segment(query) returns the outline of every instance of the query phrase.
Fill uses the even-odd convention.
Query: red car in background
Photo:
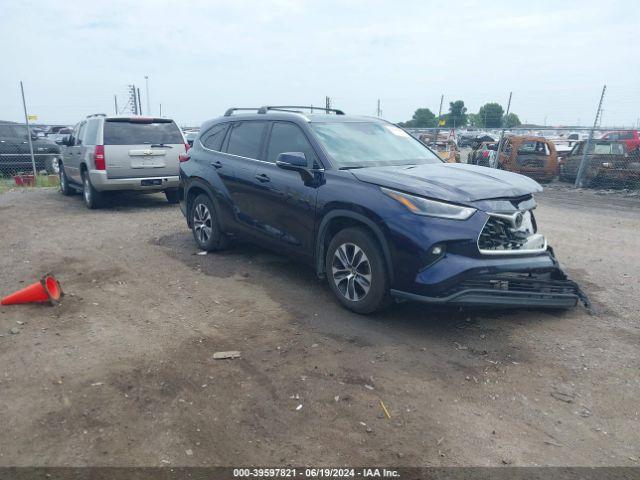
[[[624,141],[627,147],[627,151],[630,152],[640,147],[640,136],[638,130],[623,130],[621,131],[614,131],[606,133],[601,139],[603,140],[618,141]]]

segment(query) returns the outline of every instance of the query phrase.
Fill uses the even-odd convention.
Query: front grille
[[[524,218],[521,227],[515,228],[510,220],[496,216],[490,216],[485,225],[478,239],[478,245],[480,250],[488,250],[492,251],[505,250],[517,250],[522,248],[526,244],[528,239],[534,232],[530,212],[525,212]]]

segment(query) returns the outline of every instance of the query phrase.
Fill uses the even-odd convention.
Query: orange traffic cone
[[[63,294],[61,287],[59,283],[52,274],[45,274],[40,280],[27,287],[7,296],[1,300],[0,305],[6,305],[32,303],[48,303],[55,306]]]

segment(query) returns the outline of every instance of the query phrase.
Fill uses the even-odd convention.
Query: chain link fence
[[[433,149],[446,162],[465,163],[510,171],[528,176],[542,183],[558,182],[575,187],[640,191],[640,138],[636,129],[534,127],[524,128],[476,130],[432,128],[406,129],[416,138]]]
[[[55,142],[55,138],[46,136],[43,129],[35,128],[29,128],[24,124],[4,122],[0,124],[0,190],[15,187],[48,186],[54,186],[58,184],[59,163],[61,156],[61,147]]]

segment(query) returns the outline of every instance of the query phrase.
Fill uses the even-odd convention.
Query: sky
[[[394,122],[408,120],[416,108],[427,107],[437,114],[442,94],[446,113],[450,101],[462,99],[471,113],[488,101],[506,105],[510,90],[513,94],[511,109],[524,122],[552,125],[591,125],[603,85],[607,84],[602,125],[635,126],[640,120],[640,67],[638,41],[640,10],[636,1],[482,1],[274,0],[148,0],[128,1],[0,0],[0,120],[23,121],[19,82],[23,80],[29,113],[46,123],[74,124],[89,113],[114,113],[114,93],[123,108],[128,83],[141,88],[143,112],[148,114],[145,77],[149,77],[150,114],[158,116],[161,103],[164,114],[182,125],[195,125],[220,115],[230,106],[253,107],[267,104],[324,105],[325,96],[331,96],[333,106],[357,115],[375,115],[378,98],[384,118]]]

